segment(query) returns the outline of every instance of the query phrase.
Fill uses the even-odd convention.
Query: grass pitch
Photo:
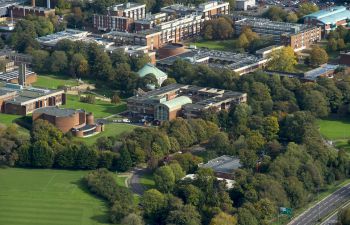
[[[81,182],[81,178],[86,175],[89,171],[73,171],[61,170],[39,169],[25,169],[12,168],[8,169],[0,169],[0,224],[10,225],[93,225],[108,224],[107,206],[105,202],[90,194],[83,186]],[[118,178],[116,182],[123,185],[125,178]]]

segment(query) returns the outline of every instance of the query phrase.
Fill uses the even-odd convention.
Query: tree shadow
[[[103,214],[97,215],[95,215],[91,217],[90,218],[100,224],[110,224],[109,221],[109,216],[108,212],[109,206],[107,202],[102,198],[95,194],[90,191],[89,190],[86,183],[84,181],[82,177],[80,180],[72,182],[70,183],[76,185],[77,187],[85,193],[90,195],[102,201],[105,206],[105,210],[103,210]]]

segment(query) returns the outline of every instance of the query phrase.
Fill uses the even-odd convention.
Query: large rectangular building
[[[304,23],[306,24],[318,26],[322,28],[322,32],[324,36],[328,34],[331,31],[335,29],[339,26],[344,26],[349,27],[350,23],[350,11],[345,8],[347,7],[341,6],[334,6],[336,7],[331,7],[305,16],[304,19]]]
[[[168,68],[178,59],[186,60],[193,64],[205,64],[212,68],[217,69],[228,69],[233,71],[240,75],[248,73],[264,67],[268,59],[258,56],[250,54],[244,53],[240,53],[228,52],[224,51],[212,50],[202,48],[200,49],[190,49],[182,53],[162,59],[157,61],[157,65],[164,70]]]
[[[127,2],[129,3],[120,4],[113,6],[108,9],[108,13],[105,15],[94,14],[93,21],[93,25],[96,30],[107,31],[126,31],[128,32],[132,31],[132,26],[134,21],[145,18],[146,14],[146,4],[133,3]]]
[[[64,90],[53,90],[34,88],[30,87],[26,88],[21,88],[21,86],[12,84],[8,84],[4,87],[0,87],[0,108],[2,113],[11,114],[23,115],[27,115],[31,113],[36,109],[49,106],[57,106],[64,105],[66,101],[66,96]]]
[[[165,121],[174,119],[180,116],[187,118],[196,118],[200,116],[202,112],[210,108],[212,108],[218,111],[223,110],[227,110],[234,104],[239,104],[247,101],[247,94],[243,93],[219,89],[200,87],[191,85],[173,84],[145,93],[143,92],[127,99],[127,107],[129,112],[133,115],[141,115],[159,121]]]
[[[321,40],[321,28],[312,25],[291,23],[271,21],[272,20],[267,19],[251,17],[242,17],[240,18],[236,18],[234,24],[236,34],[241,34],[243,27],[249,27],[254,32],[264,37],[273,39],[276,44],[280,44],[292,47],[296,51],[298,51],[307,48],[311,45]]]

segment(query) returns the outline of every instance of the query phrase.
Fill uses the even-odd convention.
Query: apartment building
[[[249,17],[245,17],[241,18],[235,18],[234,25],[236,33],[239,35],[244,27],[249,27],[255,32],[264,37],[272,38],[276,44],[281,44],[286,46],[290,46],[296,51],[298,51],[308,47],[314,43],[321,40],[321,28],[312,25],[289,23],[272,21],[268,19]]]
[[[93,21],[93,25],[95,29],[103,31],[108,31],[112,30],[117,31],[125,31],[129,32],[133,30],[132,26],[134,21],[145,18],[146,14],[146,4],[133,3],[127,2],[129,3],[120,4],[110,7],[108,11],[107,15],[102,15],[94,14]]]

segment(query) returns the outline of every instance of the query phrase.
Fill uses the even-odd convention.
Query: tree
[[[200,215],[194,206],[190,205],[185,205],[179,209],[172,211],[170,211],[168,216],[166,220],[167,224],[178,225],[194,225],[201,224],[201,217]]]
[[[204,35],[204,39],[208,40],[212,40],[214,37],[214,32],[213,25],[211,24],[209,24],[205,26],[204,29],[204,33],[203,31]]]
[[[184,177],[185,177],[186,174],[185,173],[180,165],[181,164],[175,163],[177,162],[173,162],[169,164],[169,166],[171,169],[175,177],[175,182],[179,181],[180,180]]]
[[[230,144],[231,144],[227,134],[223,132],[220,132],[218,133],[209,139],[208,146],[208,150],[213,151],[218,155],[228,154],[232,154],[231,148]]]
[[[47,71],[47,65],[49,57],[49,53],[47,51],[43,50],[35,50],[31,52],[32,58],[32,65],[34,70],[39,72],[43,72]]]
[[[63,72],[67,69],[68,65],[68,60],[65,52],[63,51],[54,51],[51,55],[49,60],[50,64],[50,68],[51,72],[55,72],[53,73],[59,72]]]
[[[310,53],[310,63],[314,66],[318,66],[322,64],[327,63],[328,59],[328,55],[326,51],[324,49],[317,46],[313,48],[312,49]]]
[[[239,225],[257,225],[259,224],[254,214],[246,208],[242,208],[244,207],[238,209],[238,219]]]
[[[247,48],[249,45],[249,41],[247,37],[243,32],[239,37],[238,40],[238,46],[242,48]]]
[[[277,135],[279,131],[279,125],[278,120],[276,117],[272,116],[268,116],[263,119],[263,126],[262,133],[267,140],[271,140],[278,136]]]
[[[235,217],[223,212],[221,212],[218,214],[211,220],[210,225],[237,225],[237,221],[236,217]]]
[[[271,20],[276,21],[285,21],[287,16],[287,12],[286,12],[281,8],[277,6],[271,6],[267,11],[263,13],[263,17],[268,18]]]
[[[292,23],[296,23],[298,21],[298,17],[297,14],[293,13],[295,12],[292,12],[288,13],[288,14],[286,18],[286,21]]]
[[[132,165],[132,162],[130,154],[128,150],[124,145],[119,152],[120,156],[118,160],[118,164],[117,166],[120,171],[126,171],[130,169]]]
[[[116,94],[115,94],[112,96],[111,103],[115,104],[119,104],[121,101],[120,97]]]
[[[268,68],[269,70],[285,72],[291,72],[296,71],[294,67],[297,63],[296,57],[294,53],[294,50],[290,47],[285,47],[280,50],[276,50],[272,52],[271,57],[271,59],[268,64]]]
[[[334,38],[330,38],[329,40],[328,38],[327,47],[328,51],[335,52],[333,51],[337,51],[338,47],[337,46],[337,42]]]
[[[314,3],[310,2],[305,2],[301,4],[300,4],[298,9],[298,13],[300,18],[306,15],[310,14],[314,12],[319,11],[319,10],[318,6]]]
[[[342,209],[340,213],[339,212],[338,221],[339,225],[346,225],[350,224],[350,207],[345,207],[347,208]]]
[[[83,77],[87,75],[89,70],[89,66],[88,62],[82,54],[78,53],[74,54],[71,60],[71,62],[69,67],[70,73],[73,77]]]
[[[160,211],[161,210],[166,206],[166,199],[164,195],[162,193],[155,189],[150,189],[145,192],[144,193],[142,197],[140,202],[142,207],[144,210],[146,216],[151,219],[154,219]]]
[[[340,50],[344,50],[346,47],[346,45],[343,39],[338,39],[337,42],[337,49]]]
[[[32,164],[34,167],[51,168],[53,164],[54,160],[54,153],[50,146],[49,146],[47,142],[43,141],[36,141],[32,146],[31,153],[32,157]]]
[[[157,169],[154,174],[154,178],[157,188],[163,192],[169,192],[174,188],[175,182],[175,177],[173,172],[170,166],[162,166]]]
[[[121,224],[126,225],[143,225],[145,224],[141,216],[138,215],[134,213],[132,213],[128,215],[121,220]]]
[[[328,103],[325,99],[325,98],[321,92],[314,90],[311,91],[305,94],[304,98],[302,100],[302,108],[311,112],[314,116],[319,117],[324,117],[328,115],[329,114],[329,110]]]
[[[176,80],[173,78],[168,78],[162,83],[162,87],[168,86],[168,85],[176,83]]]

